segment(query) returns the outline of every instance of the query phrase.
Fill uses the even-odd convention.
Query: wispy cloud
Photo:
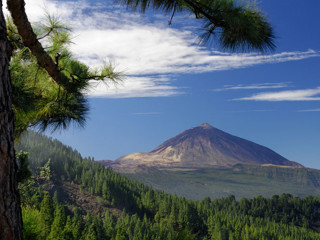
[[[87,95],[90,97],[105,98],[103,97],[114,98],[119,98],[156,97],[165,97],[179,95],[184,93],[182,88],[180,88],[169,85],[170,80],[169,78],[156,76],[157,77],[136,77],[132,76],[127,78],[119,85],[107,85],[103,83],[92,82],[92,87],[88,90]]]
[[[249,97],[245,97],[236,99],[233,100],[241,100],[262,101],[320,101],[320,87],[319,87],[312,89],[292,90],[288,91],[270,92],[266,92],[255,94]]]
[[[164,113],[161,112],[137,112],[135,113],[130,114],[132,115],[159,115]]]
[[[234,54],[210,50],[195,44],[197,36],[188,28],[178,29],[167,26],[167,18],[157,16],[153,19],[134,13],[126,12],[124,8],[106,4],[100,4],[92,5],[85,1],[64,1],[45,0],[41,2],[37,0],[28,0],[26,6],[27,13],[33,21],[41,21],[43,5],[50,12],[58,14],[63,20],[72,26],[74,33],[73,44],[71,49],[77,58],[92,67],[99,66],[110,59],[116,62],[121,69],[125,69],[128,77],[122,86],[108,88],[100,85],[87,93],[93,97],[109,97],[113,98],[136,97],[155,97],[182,94],[183,90],[172,85],[172,74],[212,72],[247,67],[259,64],[274,63],[299,60],[320,56],[320,52],[312,50],[279,53],[267,55],[262,55],[257,53],[247,54]]]
[[[272,112],[276,110],[266,109],[254,109],[252,110],[240,110],[230,111],[226,111],[226,113],[248,113],[252,112],[257,113],[262,112],[260,113],[267,112]]]
[[[320,108],[316,108],[318,109],[309,109],[301,110],[298,112],[320,112]]]
[[[279,83],[261,83],[245,85],[244,84],[228,85],[224,85],[224,87],[219,89],[215,89],[212,91],[217,91],[236,90],[248,90],[265,89],[269,89],[284,88],[289,87],[289,82],[283,82]]]

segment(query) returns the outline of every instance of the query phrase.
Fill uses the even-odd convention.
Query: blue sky
[[[171,26],[167,24],[170,17],[157,12],[150,11],[145,15],[130,12],[118,6],[97,1],[47,1],[26,0],[27,11],[32,21],[40,21],[44,6],[51,12],[59,14],[61,18],[71,24],[74,32],[73,44],[71,48],[77,58],[93,67],[97,67],[110,60],[116,65],[119,71],[124,71],[128,77],[118,86],[93,83],[91,91],[87,92],[91,109],[85,129],[72,127],[68,130],[55,133],[52,136],[73,147],[85,156],[93,156],[97,160],[108,159],[112,160],[129,153],[150,151],[162,142],[186,129],[208,122],[215,127],[232,134],[255,142],[270,148],[292,161],[296,161],[308,167],[320,169],[320,43],[319,15],[320,1],[316,0],[303,1],[299,0],[261,0],[258,5],[275,28],[277,51],[268,54],[252,53],[240,54],[224,52],[214,44],[210,46],[201,46],[197,45],[198,24],[191,15],[176,15]]]

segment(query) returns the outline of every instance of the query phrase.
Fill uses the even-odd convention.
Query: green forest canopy
[[[299,198],[288,194],[276,195],[271,198],[265,198],[258,196],[252,199],[241,198],[238,202],[234,196],[213,200],[206,198],[200,201],[193,201],[174,195],[169,195],[162,191],[156,191],[136,181],[130,180],[113,171],[109,168],[105,168],[90,158],[82,158],[78,152],[56,140],[51,139],[33,132],[28,132],[16,148],[29,152],[30,164],[35,177],[28,189],[24,188],[22,196],[23,204],[24,233],[25,239],[147,239],[267,239],[320,239],[319,227],[320,217],[320,199],[316,197]],[[80,186],[99,198],[105,205],[105,211],[96,215],[88,211],[84,219],[75,207],[62,205],[57,195],[50,191],[58,182],[75,184]],[[51,180],[45,180],[40,177],[40,168],[46,166],[52,172]],[[109,212],[109,207],[116,207],[122,211],[120,217]],[[50,158],[50,166],[47,164]],[[45,190],[49,190],[50,194]]]

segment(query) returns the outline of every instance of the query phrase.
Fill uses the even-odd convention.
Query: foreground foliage
[[[29,152],[30,165],[35,177],[20,185],[22,194],[24,229],[24,235],[25,239],[142,239],[259,239],[320,239],[320,235],[318,232],[320,220],[320,199],[316,197],[297,198],[289,194],[276,195],[269,199],[259,196],[252,199],[243,198],[236,200],[234,196],[213,200],[206,198],[201,201],[193,201],[174,195],[169,195],[162,191],[156,191],[136,181],[130,180],[109,169],[105,169],[102,165],[95,163],[92,159],[82,158],[78,152],[56,140],[52,140],[30,131],[28,134],[23,136],[17,148]],[[121,216],[115,216],[106,208],[104,212],[96,215],[89,211],[83,217],[76,207],[62,205],[57,193],[55,194],[50,190],[57,181],[71,182],[85,189],[122,210]]]
[[[86,115],[89,110],[87,103],[87,99],[84,93],[89,88],[92,81],[100,81],[106,84],[111,82],[115,83],[121,80],[122,73],[114,71],[114,67],[111,63],[107,64],[99,69],[91,69],[86,65],[76,60],[69,49],[71,43],[71,31],[69,27],[63,23],[55,16],[47,15],[45,19],[39,24],[32,26],[38,38],[45,46],[48,53],[53,60],[54,58],[60,72],[69,78],[65,84],[57,84],[49,75],[45,69],[41,68],[37,58],[33,55],[30,49],[24,45],[23,39],[19,34],[17,28],[9,17],[7,21],[8,37],[13,47],[13,55],[10,64],[13,92],[13,108],[15,112],[15,136],[16,140],[29,126],[38,126],[42,131],[49,127],[53,130],[60,128],[66,128],[72,123],[82,126],[85,124]]]

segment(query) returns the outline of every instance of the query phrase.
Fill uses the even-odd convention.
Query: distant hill
[[[133,153],[119,158],[113,162],[106,162],[105,165],[108,165],[121,172],[126,172],[135,171],[137,167],[142,165],[150,167],[156,167],[160,169],[175,169],[173,168],[192,169],[223,168],[231,168],[237,164],[256,165],[268,165],[294,167],[304,167],[300,164],[288,160],[270,149],[250,141],[232,135],[213,127],[207,123],[204,123],[199,126],[189,129],[168,140],[148,153]]]

